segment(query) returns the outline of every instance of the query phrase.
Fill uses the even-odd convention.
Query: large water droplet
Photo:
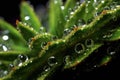
[[[52,56],[48,58],[48,63],[50,66],[54,66],[54,65],[58,64],[58,63],[55,57],[53,56]]]
[[[92,47],[94,45],[94,41],[91,39],[86,39],[85,42],[86,47]]]
[[[76,44],[74,49],[76,53],[78,53],[79,54],[84,52],[85,50],[85,46],[81,43],[77,43],[79,44]]]
[[[20,54],[19,56],[18,54],[18,59],[19,59],[23,62],[27,61],[28,60],[28,56],[26,55]]]
[[[28,60],[28,56],[22,54],[18,55],[18,58],[13,61],[13,65],[16,66],[22,66],[23,62],[29,61]]]

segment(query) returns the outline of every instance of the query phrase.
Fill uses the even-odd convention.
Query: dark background
[[[76,70],[72,71],[73,70],[69,70],[62,72],[61,72],[54,77],[56,77],[55,80],[57,80],[61,78],[61,79],[72,80],[77,80],[83,78],[88,79],[86,78],[93,79],[97,79],[95,80],[99,79],[106,80],[110,79],[113,80],[118,80],[115,78],[119,78],[120,80],[120,59],[119,59],[120,57],[118,56],[119,57],[115,57],[117,58],[113,60],[108,66],[102,67],[98,69],[96,69],[92,71],[85,73],[87,72],[82,72],[82,73]],[[13,1],[9,0],[1,0],[0,3],[0,17],[5,19],[7,21],[14,25],[15,25],[16,18],[17,19],[19,19],[19,5],[21,1],[22,0],[13,0],[15,1],[11,0]],[[34,7],[35,9],[39,4],[46,5],[46,2],[49,0],[29,0]],[[74,77],[75,76],[77,77]]]
[[[4,18],[5,20],[13,24],[14,26],[15,24],[16,19],[19,19],[19,15],[20,13],[19,8],[20,2],[23,0],[11,0],[13,1],[9,0],[1,0],[0,3],[0,17]],[[40,4],[44,5],[45,6],[47,1],[49,0],[28,0],[26,1],[30,1],[30,4],[31,2],[34,8],[35,8]]]

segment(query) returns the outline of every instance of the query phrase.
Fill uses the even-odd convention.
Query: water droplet
[[[77,43],[79,44],[76,44],[74,49],[76,53],[78,53],[79,54],[84,52],[85,50],[85,46],[81,43]]]
[[[59,39],[58,38],[57,36],[53,36],[52,39],[53,40]]]
[[[61,9],[64,10],[64,6],[61,6]]]
[[[117,21],[117,17],[115,16],[113,16],[113,21]]]
[[[79,19],[78,22],[78,24],[76,25],[81,26],[85,24],[85,23],[83,19]]]
[[[64,36],[68,35],[71,31],[70,29],[65,29],[64,32]]]
[[[26,55],[20,54],[19,56],[18,54],[18,59],[19,59],[23,62],[27,61],[28,60],[28,56]]]
[[[86,39],[85,42],[86,47],[92,47],[94,45],[94,41],[91,39]]]
[[[18,55],[18,58],[13,61],[13,65],[16,66],[22,66],[23,62],[29,61],[28,60],[28,56],[22,54]]]
[[[48,58],[48,63],[50,66],[54,66],[54,65],[58,64],[58,63],[55,57],[53,56],[52,56]]]
[[[54,3],[57,4],[58,2],[58,0],[54,0]]]
[[[44,49],[44,48],[47,44],[47,42],[42,42],[41,44],[41,48]]]
[[[71,59],[70,55],[68,55],[64,57],[64,63],[67,65],[71,64]]]
[[[113,36],[113,33],[112,35],[111,31],[107,33],[102,37],[105,38],[109,38]]]
[[[47,72],[48,71],[50,70],[50,66],[44,66],[43,70]]]
[[[43,33],[46,31],[44,27],[40,27],[40,31],[38,32]]]
[[[8,73],[8,71],[6,70],[0,70],[0,77],[3,77],[7,75]]]
[[[30,19],[30,16],[24,16],[26,17],[23,19],[28,20]]]
[[[16,59],[13,61],[13,65],[16,66],[21,66],[22,65],[22,61],[18,59]]]
[[[6,45],[2,44],[0,44],[0,51],[8,51],[8,49]]]
[[[14,65],[13,64],[9,64],[8,69],[9,72],[14,69]]]
[[[101,3],[104,3],[106,1],[102,0]]]
[[[65,20],[68,20],[69,18],[69,16],[67,14],[65,17]]]
[[[5,35],[1,38],[5,41],[7,41],[9,38],[9,36],[7,35]]]
[[[107,54],[112,55],[114,55],[116,52],[116,48],[112,47],[108,47],[107,50]]]

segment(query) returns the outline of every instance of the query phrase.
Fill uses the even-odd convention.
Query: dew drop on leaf
[[[50,66],[54,66],[54,65],[58,64],[58,63],[55,57],[53,56],[52,56],[48,58],[48,63]]]
[[[72,31],[69,29],[65,29],[64,31],[64,35],[63,36],[69,35],[68,34]]]
[[[79,54],[84,52],[85,50],[85,46],[81,43],[77,43],[79,44],[76,44],[74,49],[76,53],[78,53]]]
[[[86,39],[85,42],[85,46],[88,47],[92,47],[94,45],[94,41],[91,39]]]
[[[8,73],[8,71],[6,70],[1,70],[0,68],[0,77],[3,77],[7,75]]]
[[[28,60],[28,56],[21,54],[19,54],[17,58],[17,59],[14,60],[13,63],[14,66],[22,66],[23,62],[29,61]]]
[[[2,39],[5,41],[7,41],[9,38],[9,36],[7,35],[3,35]]]
[[[47,72],[48,71],[50,70],[50,66],[44,66],[43,70]]]
[[[64,63],[67,65],[71,64],[71,59],[70,55],[68,55],[64,57]]]
[[[101,3],[104,3],[106,1],[102,0]]]
[[[44,27],[40,27],[40,28],[39,32],[42,33],[44,33],[46,31]]]
[[[25,16],[25,18],[24,18],[26,21],[30,19],[30,17],[29,16]]]
[[[28,60],[28,56],[26,55],[20,54],[19,56],[18,54],[18,59],[19,59],[23,62],[27,61]]]
[[[61,6],[61,9],[64,10],[64,6]]]
[[[8,47],[6,45],[2,44],[0,44],[0,51],[8,51]]]
[[[108,47],[107,50],[107,54],[109,55],[113,55],[117,52],[116,51],[114,47]]]

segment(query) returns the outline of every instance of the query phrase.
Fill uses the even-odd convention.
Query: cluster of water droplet
[[[49,57],[47,61],[47,65],[43,67],[43,69],[46,73],[47,72],[53,67],[58,64],[57,60],[55,56],[50,56],[52,57]]]
[[[76,44],[74,49],[76,53],[81,54],[85,52],[85,50],[89,49],[87,48],[92,48],[94,44],[94,40],[92,39],[86,39],[84,44],[82,43],[78,43]]]
[[[20,66],[22,66],[23,63],[27,61],[28,61],[28,56],[23,54],[19,54],[17,58],[13,61],[14,62],[9,64],[9,65],[6,64],[5,66],[1,61],[0,64],[0,77],[3,77],[7,75],[10,71],[15,69],[15,67]],[[4,69],[2,69],[3,66]]]
[[[0,31],[0,51],[7,51],[11,48],[9,47],[10,45],[9,34],[8,36],[9,32],[10,31],[6,30],[4,31]]]
[[[0,60],[0,77],[3,77],[7,75],[8,73],[9,72],[5,69],[6,67]]]

